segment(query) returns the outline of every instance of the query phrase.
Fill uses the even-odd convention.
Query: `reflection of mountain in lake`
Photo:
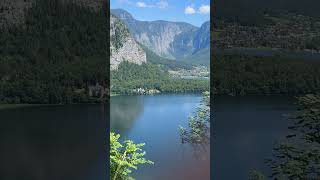
[[[1,148],[0,153],[0,179],[18,179],[49,180],[66,179],[71,180],[104,179],[106,166],[104,162],[105,156],[104,148],[106,122],[104,118],[105,107],[102,105],[74,105],[72,106],[65,106],[35,107],[5,110],[0,111],[1,122],[0,129]]]
[[[112,97],[111,100],[110,104],[112,104],[112,106],[110,106],[110,118],[111,116],[110,122],[110,126],[112,130],[117,132],[121,134],[126,132],[133,126],[134,122],[137,118],[137,117],[143,110],[143,105],[141,99],[137,96],[124,96],[126,97],[120,96],[116,96],[118,97]]]

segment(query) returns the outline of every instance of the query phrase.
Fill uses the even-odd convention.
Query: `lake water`
[[[105,180],[105,165],[107,152],[105,152],[105,141],[106,119],[108,115],[108,108],[103,105],[67,105],[65,106],[42,106],[0,110],[0,138],[1,142],[0,157],[0,179],[30,179],[35,180],[50,179]],[[178,127],[180,125],[187,127],[188,117],[198,105],[201,99],[201,95],[158,95],[154,96],[117,96],[111,98],[111,126],[113,130],[121,134],[123,139],[131,139],[138,143],[142,141],[146,143],[145,149],[147,153],[146,157],[156,163],[153,165],[143,166],[132,175],[139,180],[155,180],[159,179],[178,180],[208,180],[210,175],[210,157],[209,148],[196,149],[187,144],[181,144]],[[282,96],[228,97],[214,97],[214,119],[212,141],[212,153],[213,161],[211,167],[214,179],[229,179],[246,180],[250,170],[254,168],[268,173],[269,168],[264,164],[264,160],[271,156],[273,144],[287,134],[288,122],[283,115],[292,112],[295,108],[293,98]]]
[[[156,164],[139,167],[141,168],[132,175],[138,180],[200,180],[210,180],[210,151],[209,146],[202,149],[193,148],[188,144],[181,144],[180,134],[178,130],[179,124],[187,128],[188,116],[194,112],[199,104],[201,99],[201,95],[157,95],[155,96],[117,96],[111,98],[110,110],[111,120],[111,129],[116,132],[122,134],[122,140],[126,139],[130,139],[137,143],[146,142],[144,149],[147,153],[145,158],[152,160]]]
[[[55,180],[59,179],[78,180],[106,180],[106,151],[104,148],[105,144],[106,116],[107,108],[103,105],[66,105],[64,106],[42,106],[0,110],[0,140],[1,144],[0,153],[0,179],[7,180],[15,179],[36,180]]]
[[[271,157],[273,145],[279,140],[285,137],[288,132],[287,128],[289,123],[285,116],[286,114],[291,113],[295,109],[294,98],[282,96],[262,96],[240,97],[231,97],[224,96],[214,98],[214,125],[212,125],[214,134],[211,135],[213,148],[212,149],[213,162],[211,166],[214,179],[218,180],[223,179],[228,179],[247,180],[250,170],[255,169],[259,170],[270,175],[270,170],[264,162],[265,159]]]

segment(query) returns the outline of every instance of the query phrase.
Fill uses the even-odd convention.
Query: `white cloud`
[[[192,14],[196,13],[195,9],[193,7],[189,6],[188,5],[185,9],[185,14]]]
[[[198,8],[194,8],[194,5],[190,5],[186,7],[184,12],[186,13],[184,14],[210,14],[210,5],[202,5]]]
[[[161,9],[164,9],[168,7],[169,5],[167,1],[160,1],[156,3],[156,6]]]
[[[155,8],[164,9],[168,7],[169,5],[167,1],[163,0],[162,0],[160,1],[159,1],[155,3],[147,3],[140,1],[136,2],[136,4],[135,5],[140,8]]]
[[[136,5],[137,7],[144,8],[148,7],[146,3],[142,2],[137,2]]]
[[[198,12],[201,14],[209,14],[210,12],[210,6],[208,5],[201,5],[199,8]]]

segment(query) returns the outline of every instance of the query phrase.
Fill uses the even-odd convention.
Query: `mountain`
[[[146,54],[142,48],[134,40],[125,24],[112,14],[110,17],[110,62],[111,70],[117,69],[118,65],[122,62],[125,61],[137,64],[141,64],[146,62]]]
[[[190,63],[194,64],[209,65],[210,61],[208,60],[210,56],[210,22],[208,21],[204,23],[203,23],[199,30],[197,32],[194,38],[193,42],[194,52],[189,56],[184,59],[184,61]]]
[[[160,20],[154,21],[140,21],[135,19],[131,14],[124,10],[120,9],[112,9],[111,14],[115,15],[125,23],[128,27],[135,40],[146,47],[154,52],[158,55],[165,58],[171,59],[182,60],[186,58],[191,56],[202,49],[209,48],[210,44],[210,34],[209,36],[210,22],[205,22],[200,28],[184,22],[172,22]],[[208,63],[209,61],[209,55],[208,57]]]
[[[146,53],[147,61],[150,63],[160,65],[165,69],[176,70],[183,69],[187,69],[189,70],[194,68],[193,64],[182,61],[177,61],[161,57],[146,47],[140,44],[140,45]]]
[[[195,35],[193,42],[193,47],[195,48],[195,52],[199,51],[200,50],[210,48],[210,22],[208,21],[202,24],[202,25]]]
[[[208,66],[210,65],[210,61],[209,61],[208,57],[210,57],[210,48],[204,48],[189,56],[184,59],[183,62],[188,63],[195,65],[199,65],[199,64],[201,65]]]

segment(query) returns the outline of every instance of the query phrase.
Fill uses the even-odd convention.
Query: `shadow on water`
[[[94,179],[104,179],[105,175],[105,151],[103,145],[104,144],[106,120],[105,121],[106,107],[102,105],[70,105],[68,106],[48,106],[21,108],[0,111],[0,136],[1,142],[0,157],[1,161],[0,166],[0,179],[6,180],[17,179],[47,180],[66,179],[71,180],[75,179],[79,180]]]

